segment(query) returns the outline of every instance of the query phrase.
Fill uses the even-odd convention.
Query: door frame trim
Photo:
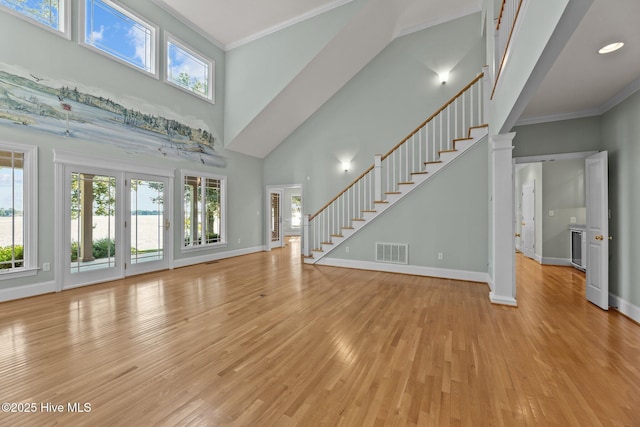
[[[54,192],[55,196],[54,209],[54,224],[56,225],[54,233],[54,244],[55,250],[54,259],[55,271],[54,275],[56,292],[81,286],[89,285],[100,281],[69,286],[65,286],[65,260],[68,252],[64,246],[66,228],[66,211],[68,196],[66,189],[66,176],[67,168],[75,166],[79,167],[120,173],[124,179],[125,173],[143,174],[167,178],[169,182],[170,198],[175,194],[173,190],[175,175],[175,168],[158,168],[143,166],[126,159],[104,156],[99,157],[82,153],[77,153],[66,150],[53,149],[54,177]],[[167,253],[169,270],[174,268],[173,249],[173,229],[169,233],[168,245],[170,252]],[[173,218],[174,202],[171,198],[171,221]],[[116,208],[121,211],[121,217],[124,212],[124,205]],[[122,271],[119,278],[125,278],[124,267]]]
[[[264,205],[265,207],[263,222],[265,228],[263,233],[264,239],[264,247],[267,252],[271,251],[270,238],[271,234],[270,233],[270,192],[274,190],[281,190],[284,198],[285,190],[291,188],[299,188],[302,198],[301,208],[304,213],[304,203],[305,199],[304,192],[304,186],[301,184],[283,184],[281,185],[266,185]],[[283,245],[284,247],[284,229],[281,229],[282,233]],[[301,246],[301,254],[302,252],[302,244]]]

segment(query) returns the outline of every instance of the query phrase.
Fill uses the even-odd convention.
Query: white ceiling
[[[247,0],[155,0],[157,4],[167,6],[177,12],[204,32],[222,48],[228,49],[244,42],[252,40],[280,28],[348,3],[353,0],[271,0],[267,1]]]
[[[539,87],[521,117],[520,123],[533,123],[574,116],[586,116],[603,113],[609,101],[640,78],[640,26],[636,20],[640,15],[640,0],[595,0]],[[597,52],[601,47],[615,41],[621,41],[626,44],[621,50],[602,56]]]
[[[348,3],[354,0],[271,0],[267,1],[247,0],[153,0],[160,6],[180,16],[188,22],[194,25],[221,48],[228,50],[242,44]],[[403,11],[396,24],[396,32],[399,33],[405,30],[423,25],[434,25],[481,9],[481,0],[388,0]]]
[[[545,121],[549,119],[601,113],[609,101],[634,82],[640,77],[640,25],[636,22],[640,12],[640,0],[595,0],[587,14],[540,85],[521,117],[520,123]],[[153,0],[157,3],[194,25],[211,40],[224,49],[229,49],[350,2],[350,0]],[[445,21],[480,8],[481,0],[390,0],[401,9],[396,24],[396,34]],[[622,50],[608,55],[598,55],[597,50],[607,43],[620,40],[627,43]]]

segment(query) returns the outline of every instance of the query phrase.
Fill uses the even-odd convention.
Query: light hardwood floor
[[[293,240],[287,248],[132,278],[59,293],[0,304],[0,402],[37,403],[38,414],[0,413],[0,426],[77,425],[104,426],[184,425],[309,426],[413,425],[426,426],[539,426],[640,426],[640,326],[615,312],[604,312],[584,300],[584,275],[568,267],[542,267],[527,259],[518,258],[518,309],[489,304],[487,284],[324,267],[300,265],[298,240]],[[67,402],[90,403],[91,413],[69,413]],[[64,404],[63,413],[42,412],[43,403]]]

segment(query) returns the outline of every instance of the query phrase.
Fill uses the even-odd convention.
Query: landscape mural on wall
[[[104,97],[81,92],[75,86],[63,85],[56,87],[46,84],[47,79],[34,73],[23,76],[7,71],[0,64],[0,126],[21,127],[75,139],[107,143],[134,154],[152,154],[165,157],[194,161],[211,166],[224,167],[226,163],[224,158],[214,150],[214,137],[209,131],[192,127],[177,121],[157,115],[147,114]]]

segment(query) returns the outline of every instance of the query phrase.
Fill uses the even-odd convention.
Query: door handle
[[[516,237],[521,237],[521,234],[520,233],[516,233],[515,236]]]
[[[602,241],[604,240],[604,236],[602,235],[596,235],[595,238],[595,240]]]
[[[169,230],[170,226],[170,222],[168,218],[167,220],[166,217],[164,221],[164,226],[165,230]]]
[[[524,226],[527,224],[524,222],[522,222],[521,225]]]

